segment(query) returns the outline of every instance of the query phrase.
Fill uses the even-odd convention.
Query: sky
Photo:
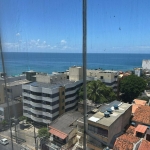
[[[35,52],[80,53],[82,52],[82,0],[0,0],[0,34],[2,41],[2,46],[4,51],[9,52]],[[87,52],[90,53],[150,53],[150,0],[87,0]]]

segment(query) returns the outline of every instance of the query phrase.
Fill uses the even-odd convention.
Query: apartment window
[[[103,76],[101,76],[100,79],[103,79]]]
[[[95,133],[103,136],[108,137],[108,130],[98,127],[92,125],[88,125],[88,130]]]
[[[64,110],[64,106],[62,106],[62,110]]]

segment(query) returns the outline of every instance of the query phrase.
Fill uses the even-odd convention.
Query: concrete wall
[[[23,106],[22,102],[20,102],[16,104],[10,106],[10,116],[11,118],[14,117],[18,118],[23,115]],[[8,107],[5,107],[4,110],[4,119],[7,120],[8,118]]]
[[[72,81],[78,81],[83,79],[83,68],[81,67],[70,67],[69,70],[69,80]]]
[[[90,77],[95,77],[103,82],[110,83],[115,82],[113,81],[117,81],[117,78],[114,77],[118,75],[117,72],[107,72],[99,70],[87,70],[87,76]]]
[[[41,74],[37,75],[36,76],[36,80],[37,82],[50,83],[54,83],[54,82],[67,79],[67,75],[62,73],[58,74],[60,73],[56,74],[48,75],[39,75]]]
[[[118,117],[116,121],[112,124],[111,125],[108,130],[108,143],[110,144],[116,134],[123,132],[126,125],[127,126],[129,124],[131,116],[132,110],[132,106],[131,106],[119,117]]]

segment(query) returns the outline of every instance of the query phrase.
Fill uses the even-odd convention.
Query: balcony
[[[27,110],[30,111],[32,109],[27,106],[23,106],[23,110]]]
[[[30,97],[30,94],[25,92],[24,93],[23,91],[22,96]]]
[[[51,121],[46,119],[43,119],[43,123],[44,123],[48,124],[52,122]]]
[[[35,114],[42,115],[42,111],[36,110],[31,108],[31,112]]]
[[[35,116],[31,115],[31,119],[37,122],[43,122],[43,119],[41,118],[33,117]]]
[[[42,100],[44,101],[53,102],[58,100],[60,98],[58,96],[53,98],[47,97],[42,96]]]
[[[30,93],[30,98],[37,100],[42,100],[42,96],[38,96],[31,94]]]

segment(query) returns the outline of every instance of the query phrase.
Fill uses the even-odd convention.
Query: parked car
[[[9,144],[8,140],[5,138],[1,139],[0,142],[1,144],[5,145]]]

